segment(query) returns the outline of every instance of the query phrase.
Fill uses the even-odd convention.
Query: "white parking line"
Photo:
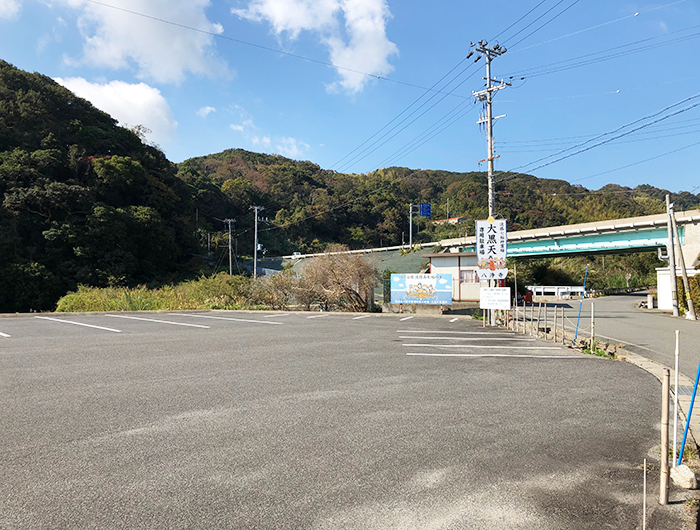
[[[315,315],[306,317],[308,318],[308,319],[319,318],[325,317],[329,315],[323,314],[319,314],[321,315]]]
[[[197,318],[205,318],[223,320],[241,322],[255,323],[271,325],[284,325],[280,322],[268,321],[264,321],[243,319],[224,317],[211,316],[207,315],[183,314],[170,313],[169,315],[175,316],[179,316]]]
[[[561,350],[564,348],[556,347],[543,347],[515,346],[493,345],[460,345],[416,344],[403,344],[404,347],[417,347],[440,348],[458,348],[481,349],[491,349],[498,348],[502,349],[506,347],[510,350]]]
[[[488,335],[509,336],[520,335],[513,332],[477,332],[455,331],[429,330],[396,330],[397,333],[433,333],[448,334],[471,335]]]
[[[279,314],[267,315],[262,318],[270,318],[281,317],[290,316],[290,314],[288,313],[286,314]]]
[[[466,341],[508,341],[512,342],[517,341],[524,342],[522,341],[533,342],[537,339],[534,338],[512,338],[500,337],[496,338],[490,337],[444,337],[432,336],[430,337],[423,337],[419,339],[424,340],[443,340]],[[400,339],[414,339],[419,338],[414,336],[399,336]]]
[[[409,320],[413,318],[413,316],[409,316],[407,317],[401,318],[400,321],[404,321]]]
[[[46,317],[37,316],[34,318],[48,320],[58,322],[71,324],[81,326],[98,329],[119,333],[121,333],[121,330],[114,329],[105,327],[87,324],[61,319]]]
[[[454,318],[450,320],[450,323],[454,323],[455,321],[459,320],[458,318]]]
[[[434,353],[407,353],[406,356],[420,356],[443,357],[512,357],[521,358],[544,359],[579,359],[586,358],[583,356],[567,355],[537,355],[515,354],[469,354],[447,353],[442,354]]]
[[[9,338],[11,338],[11,335],[0,332],[0,337]]]
[[[210,326],[206,326],[194,324],[181,323],[177,322],[145,318],[135,317],[131,316],[121,315],[106,314],[107,317],[119,318],[136,320],[167,324],[201,328],[210,329]]]
[[[360,315],[362,316],[358,316],[353,318],[354,320],[368,318],[372,316],[370,315]]]

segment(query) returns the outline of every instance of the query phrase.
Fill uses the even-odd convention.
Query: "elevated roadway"
[[[508,255],[516,257],[571,255],[581,253],[606,252],[617,252],[641,249],[649,249],[665,247],[668,242],[667,222],[668,218],[666,214],[654,215],[577,224],[509,232],[508,237]],[[700,210],[690,210],[675,213],[686,266],[697,266],[700,253]],[[476,252],[476,236],[440,240],[440,245],[452,252]]]

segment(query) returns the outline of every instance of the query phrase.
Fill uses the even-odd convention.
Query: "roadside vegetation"
[[[379,274],[375,267],[359,255],[332,254],[348,248],[336,245],[329,253],[308,261],[299,273],[289,268],[275,275],[255,279],[241,276],[230,276],[224,273],[159,288],[135,287],[114,287],[102,288],[82,286],[61,298],[57,305],[57,312],[120,311],[207,309],[288,309],[292,307],[307,310],[369,311],[372,307],[372,292],[379,282]]]

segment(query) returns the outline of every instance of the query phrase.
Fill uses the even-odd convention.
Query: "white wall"
[[[669,271],[669,267],[656,269],[657,275],[657,289],[658,309],[671,311],[673,308],[671,292],[671,287],[672,285]],[[700,270],[697,270],[686,268],[687,273],[690,278],[700,273]],[[676,271],[679,278],[682,276],[682,269],[677,266]]]

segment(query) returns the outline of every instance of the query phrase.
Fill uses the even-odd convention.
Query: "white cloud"
[[[241,132],[244,130],[244,126],[243,125],[239,125],[231,124],[230,127],[232,130]]]
[[[206,118],[210,113],[215,112],[216,112],[216,108],[210,106],[206,106],[201,108],[197,111],[197,115],[203,118]]]
[[[269,147],[271,144],[271,138],[269,137],[263,137],[253,136],[251,139],[253,145],[261,145],[265,147]]]
[[[303,155],[310,147],[308,144],[290,137],[285,137],[280,140],[281,143],[276,145],[275,147],[278,153],[290,158],[297,158]]]
[[[56,78],[55,81],[64,86],[80,97],[88,100],[96,107],[108,113],[122,125],[127,126],[144,125],[152,131],[148,136],[148,140],[165,147],[175,134],[177,123],[167,102],[158,89],[152,87],[144,83],[130,84],[120,81],[114,81],[105,84],[91,83],[82,78]]]
[[[209,21],[204,11],[210,6],[210,0],[152,0],[145,2],[138,0],[115,0],[111,3],[120,9],[111,8],[81,0],[57,0],[70,7],[82,10],[78,23],[79,29],[84,39],[82,62],[93,66],[120,69],[136,67],[138,77],[165,83],[180,83],[187,73],[210,75],[226,69],[224,63],[214,55],[213,34],[223,33],[222,25]],[[202,32],[192,31],[127,12],[131,11],[152,17],[196,28]]]
[[[12,19],[18,15],[21,7],[21,4],[19,0],[0,0],[0,19]]]
[[[369,80],[368,76],[357,72],[363,72],[379,76],[388,74],[394,68],[388,63],[390,56],[398,54],[398,48],[386,37],[386,23],[391,16],[386,0],[249,0],[248,7],[244,9],[233,9],[232,13],[240,17],[254,21],[268,21],[277,35],[288,34],[291,39],[295,39],[301,31],[311,31],[317,33],[321,42],[329,48],[331,61],[335,66],[349,69],[337,68],[342,80],[338,83],[346,90],[352,93],[360,91]],[[338,87],[334,84],[328,87],[332,90]]]

